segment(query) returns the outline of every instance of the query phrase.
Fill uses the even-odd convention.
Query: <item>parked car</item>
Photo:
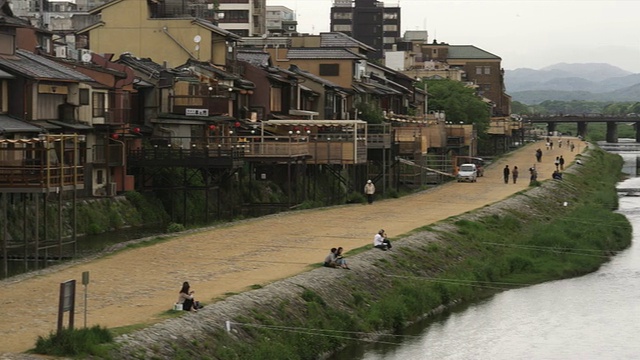
[[[466,164],[461,164],[457,175],[457,181],[459,182],[466,181],[475,182],[477,181],[478,173],[477,167],[475,164],[469,163],[464,163]]]

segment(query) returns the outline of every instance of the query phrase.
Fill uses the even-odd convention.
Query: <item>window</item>
[[[243,23],[248,22],[249,18],[249,11],[247,10],[228,10],[224,11],[224,18],[219,20],[220,23]]]
[[[14,39],[15,39],[13,35],[5,34],[0,34],[0,54],[4,54],[13,55],[15,47],[14,43]]]
[[[333,19],[345,19],[349,20],[352,19],[352,13],[350,12],[337,12],[333,13]]]
[[[491,71],[490,70],[490,66],[484,66],[484,74],[486,75],[490,75]]]
[[[479,66],[476,66],[476,75],[481,75],[482,73],[483,67]]]
[[[398,13],[396,12],[392,12],[394,13],[384,13],[383,18],[386,19],[397,19],[398,17]]]
[[[398,26],[396,25],[383,25],[383,30],[386,31],[396,31],[398,30]]]
[[[277,88],[273,87],[275,88],[271,88],[271,96],[270,103],[271,111],[274,112],[281,112],[282,110],[282,90],[281,88]]]
[[[339,64],[320,64],[319,67],[319,75],[322,76],[339,76]]]
[[[89,97],[89,89],[80,89],[79,92],[79,105],[88,105],[90,104]]]
[[[384,44],[391,44],[395,43],[395,37],[384,37],[383,40]]]
[[[104,180],[104,174],[103,170],[98,170],[96,173],[96,183],[99,184],[103,184]]]
[[[352,29],[351,25],[346,25],[337,24],[333,25],[333,31],[340,32],[350,32]]]
[[[92,95],[92,100],[93,104],[92,109],[93,109],[92,113],[93,117],[104,117],[105,115],[105,103],[106,93],[94,92]]]

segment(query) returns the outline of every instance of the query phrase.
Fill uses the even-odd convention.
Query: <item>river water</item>
[[[349,350],[333,359],[396,360],[421,359],[581,359],[640,359],[640,248],[637,244],[640,239],[640,197],[621,197],[619,212],[625,215],[633,225],[634,231],[632,246],[614,257],[596,272],[577,278],[555,281],[500,293],[484,301],[415,326],[402,334],[399,346],[381,342],[364,347]],[[621,183],[619,187],[640,188],[640,178],[636,177],[636,159],[640,153],[620,153],[625,160],[624,171],[633,177]]]

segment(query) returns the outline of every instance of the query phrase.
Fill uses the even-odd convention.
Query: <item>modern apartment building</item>
[[[297,23],[294,11],[287,7],[283,6],[267,6],[266,13],[266,26],[269,34],[287,34],[297,33]]]
[[[385,50],[391,50],[396,41],[401,35],[401,14],[400,7],[385,7],[383,2],[375,0],[334,0],[331,10],[331,31],[336,32],[342,32],[376,49],[376,53],[372,54],[372,58],[383,59]]]
[[[232,33],[242,36],[259,36],[267,33],[266,18],[266,0],[218,0],[217,21],[218,26]]]

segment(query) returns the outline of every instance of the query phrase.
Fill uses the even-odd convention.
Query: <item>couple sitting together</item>
[[[342,246],[338,248],[332,248],[330,252],[327,256],[324,261],[323,266],[327,267],[336,268],[338,267],[351,270],[350,269],[347,264],[347,263],[342,254],[343,250]]]

